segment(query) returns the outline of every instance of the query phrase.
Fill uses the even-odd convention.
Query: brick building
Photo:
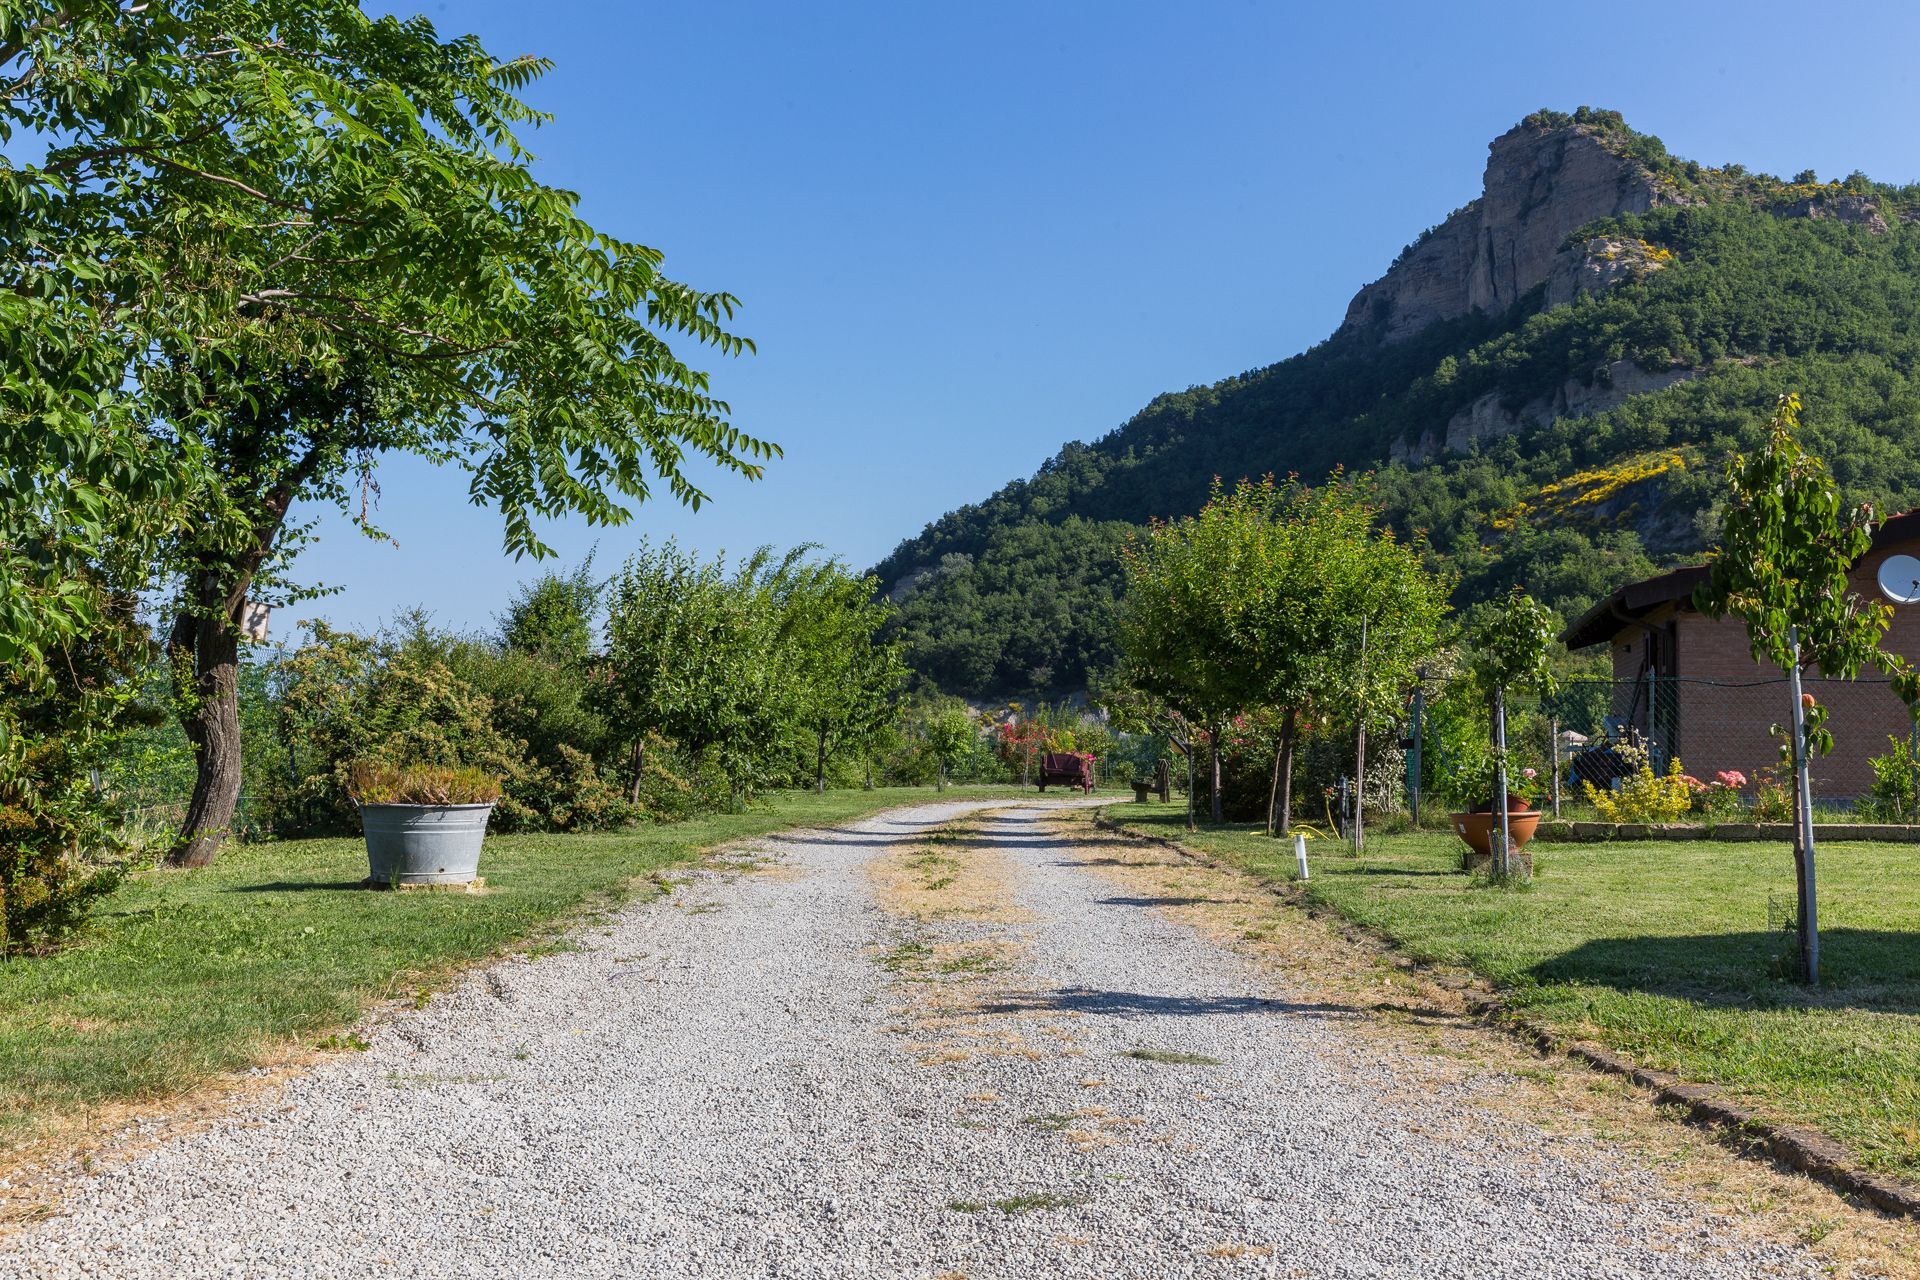
[[[1720,770],[1735,769],[1749,775],[1778,761],[1780,741],[1769,730],[1791,714],[1785,673],[1773,664],[1753,661],[1744,624],[1735,618],[1709,619],[1692,608],[1691,594],[1708,576],[1704,566],[1689,566],[1620,588],[1571,624],[1561,637],[1571,651],[1609,645],[1614,679],[1612,729],[1631,729],[1647,743],[1658,766],[1677,755],[1688,773],[1707,780]],[[1838,799],[1864,795],[1873,781],[1869,758],[1889,751],[1889,736],[1905,741],[1913,730],[1907,711],[1879,672],[1869,670],[1854,682],[1822,679],[1816,670],[1806,674],[1805,689],[1829,708],[1835,751],[1812,764],[1816,794]],[[1919,509],[1885,520],[1850,575],[1851,588],[1866,598],[1880,600],[1876,572],[1889,556],[1920,555]],[[1910,659],[1920,660],[1920,606],[1897,606],[1883,646]]]

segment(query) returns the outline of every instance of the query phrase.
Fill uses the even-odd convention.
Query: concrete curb
[[[1515,1011],[1485,979],[1449,980],[1442,970],[1407,957],[1386,935],[1348,921],[1331,909],[1312,902],[1294,884],[1260,881],[1237,866],[1186,847],[1175,840],[1138,831],[1096,812],[1092,820],[1100,830],[1163,847],[1197,864],[1252,879],[1270,896],[1313,917],[1332,924],[1340,935],[1401,969],[1428,971],[1443,985],[1462,992],[1469,1008],[1487,1024],[1509,1033],[1545,1055],[1561,1055],[1598,1071],[1622,1077],[1650,1091],[1656,1103],[1680,1107],[1695,1124],[1721,1131],[1737,1151],[1762,1153],[1880,1211],[1920,1219],[1920,1187],[1862,1169],[1842,1145],[1817,1130],[1771,1120],[1739,1104],[1716,1086],[1689,1082],[1676,1075],[1640,1066],[1629,1058],[1592,1043],[1571,1040],[1553,1028]]]
[[[1533,840],[1554,843],[1595,843],[1613,841],[1680,841],[1707,840],[1733,842],[1792,841],[1793,831],[1791,823],[1726,822],[1715,824],[1678,824],[1618,823],[1545,819],[1538,824]],[[1834,841],[1866,841],[1892,843],[1920,843],[1920,826],[1864,823],[1815,823],[1815,843]]]

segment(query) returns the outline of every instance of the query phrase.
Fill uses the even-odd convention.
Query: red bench
[[[1078,787],[1090,794],[1094,788],[1094,756],[1086,753],[1044,753],[1040,762],[1039,788],[1043,793],[1049,784],[1056,783]]]

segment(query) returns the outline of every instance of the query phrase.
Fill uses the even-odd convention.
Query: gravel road
[[[419,1008],[375,1020],[367,1052],[331,1059],[221,1121],[74,1180],[58,1216],[0,1240],[0,1275],[46,1277],[911,1277],[915,1278],[1261,1276],[1398,1277],[1738,1277],[1819,1274],[1810,1256],[1738,1235],[1645,1171],[1478,1105],[1467,1089],[1413,1094],[1348,1046],[1336,1011],[1297,1001],[1269,975],[1121,889],[1055,830],[1041,804],[972,817],[942,839],[941,825],[983,805],[935,804],[763,843],[759,867],[691,872],[672,893],[625,909],[607,929],[583,928],[577,950],[496,964]]]

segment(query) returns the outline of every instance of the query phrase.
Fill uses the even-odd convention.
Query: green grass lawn
[[[1794,935],[1768,924],[1791,908],[1794,876],[1791,848],[1783,844],[1688,842],[1533,845],[1538,873],[1530,888],[1498,889],[1459,871],[1459,842],[1448,833],[1369,836],[1367,854],[1357,859],[1311,840],[1309,894],[1353,921],[1378,928],[1416,958],[1467,966],[1508,989],[1510,1003],[1565,1030],[1696,1081],[1715,1083],[1772,1114],[1816,1127],[1848,1145],[1873,1169],[1920,1179],[1920,846],[1834,842],[1818,848],[1823,984],[1812,991],[1791,980]],[[1138,828],[1172,836],[1271,880],[1293,877],[1291,845],[1242,826],[1185,834],[1181,808],[1127,804],[1110,813]]]
[[[955,787],[938,796],[930,787],[781,794],[756,811],[609,834],[490,837],[482,857],[486,893],[370,891],[357,886],[367,871],[365,847],[356,837],[232,847],[205,871],[145,871],[105,902],[83,940],[53,955],[0,961],[0,1150],[44,1134],[60,1119],[104,1103],[157,1100],[267,1057],[291,1044],[311,1044],[351,1023],[373,1001],[416,994],[454,967],[543,936],[583,910],[617,902],[639,878],[723,842],[794,826],[838,822],[901,804],[1026,794],[1003,788]]]

